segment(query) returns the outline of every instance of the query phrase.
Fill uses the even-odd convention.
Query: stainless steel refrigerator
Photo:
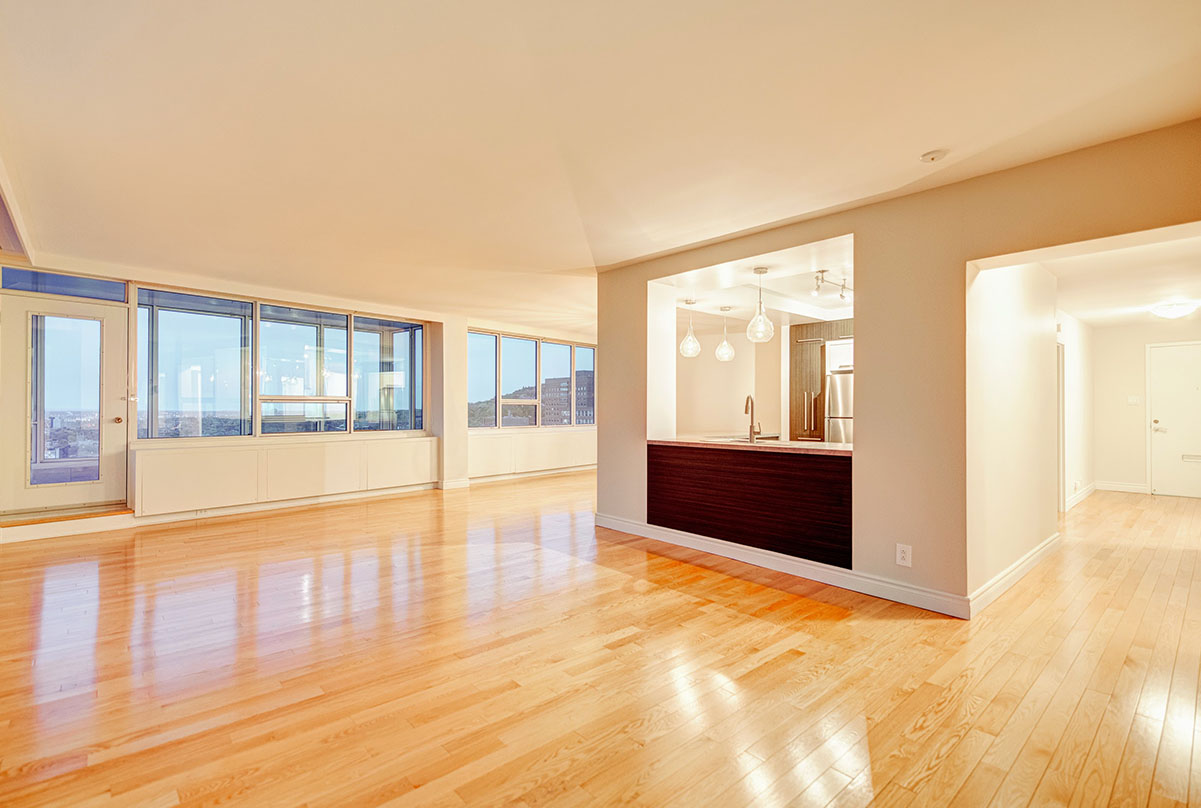
[[[825,440],[829,442],[844,443],[853,443],[853,368],[830,370],[826,377],[826,419]]]

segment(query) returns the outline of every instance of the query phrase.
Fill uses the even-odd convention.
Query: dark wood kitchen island
[[[681,440],[650,440],[647,446],[647,520],[650,524],[849,569],[851,565],[852,450],[849,445],[791,441],[723,442]]]

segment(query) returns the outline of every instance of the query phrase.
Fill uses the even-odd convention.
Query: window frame
[[[392,316],[379,316],[362,313],[352,313],[350,317],[350,330],[348,338],[347,361],[347,390],[352,400],[349,427],[349,431],[355,431],[353,423],[355,419],[353,346],[356,322],[360,316],[365,320],[371,320],[394,323],[400,323],[411,327],[405,329],[409,340],[409,357],[414,366],[419,362],[420,374],[413,373],[411,367],[409,384],[410,422],[414,422],[418,406],[420,407],[422,426],[405,429],[361,429],[356,431],[365,433],[391,435],[412,433],[417,434],[426,434],[427,407],[426,402],[426,373],[428,369],[426,359],[427,354],[426,323],[422,321],[402,319]],[[416,389],[418,377],[420,380],[420,395]],[[418,333],[420,336],[420,351],[417,350]],[[362,333],[379,333],[365,331]]]
[[[135,286],[130,296],[130,305],[134,314],[130,319],[133,337],[129,342],[131,371],[129,388],[134,392],[130,397],[134,405],[131,420],[132,439],[145,441],[232,439],[252,437],[256,435],[252,418],[255,409],[254,368],[257,338],[254,301],[236,296],[176,289],[167,287]],[[140,304],[140,293],[142,289],[252,304],[251,315],[217,315],[243,320],[242,350],[249,353],[250,359],[241,369],[242,384],[246,386],[241,397],[241,420],[252,420],[250,433],[237,435],[157,436],[159,399],[157,385],[158,339],[158,312],[164,310],[195,314],[202,312],[168,306]],[[138,433],[138,420],[141,360],[138,337],[138,311],[144,308],[148,310],[147,361],[146,391],[148,400],[146,408],[147,424],[147,436],[141,437]],[[249,397],[244,391],[249,390]]]
[[[579,347],[593,350],[594,375],[597,348],[595,344],[570,340],[538,337],[527,334],[469,327],[467,335],[478,334],[495,338],[495,423],[491,426],[468,426],[469,432],[499,429],[519,430],[543,429],[574,429],[578,427],[595,428],[595,387],[594,392],[593,423],[577,423],[576,352]],[[542,416],[542,351],[544,343],[569,347],[571,368],[570,383],[570,406],[571,422],[567,424],[544,424]],[[505,337],[532,341],[536,343],[535,388],[536,397],[532,399],[501,399],[503,373],[502,368],[503,341]],[[505,426],[502,422],[502,408],[506,404],[535,405],[535,425]]]
[[[353,313],[298,304],[288,304],[258,300],[254,302],[255,351],[256,365],[254,378],[253,435],[262,436],[322,434],[347,435],[353,433],[353,407],[351,383],[351,370],[353,366]],[[346,351],[346,382],[347,394],[343,396],[261,394],[262,370],[262,309],[264,305],[277,308],[287,308],[346,317],[347,346]],[[262,405],[266,403],[343,403],[346,410],[346,430],[330,430],[320,429],[310,432],[262,433]],[[324,394],[325,380],[325,324],[317,324],[315,328],[318,352],[316,374],[318,387]],[[274,319],[267,322],[281,322]]]
[[[162,445],[166,442],[227,441],[287,440],[317,435],[344,436],[355,434],[384,437],[425,437],[431,434],[427,426],[430,392],[427,382],[430,346],[428,335],[429,322],[400,315],[342,309],[274,299],[260,298],[161,284],[130,283],[127,302],[122,305],[131,309],[128,366],[131,411],[129,441]],[[243,381],[249,386],[250,434],[174,437],[139,437],[136,422],[142,356],[138,352],[137,300],[140,289],[191,295],[249,303],[252,307],[248,362],[243,369]],[[261,309],[263,305],[293,308],[347,317],[347,341],[346,354],[347,396],[296,396],[260,395],[259,388],[261,365]],[[399,430],[354,430],[353,339],[355,317],[401,322],[415,326],[410,331],[411,338],[420,331],[421,351],[412,350],[413,360],[421,363],[421,391],[411,396],[414,406],[420,401],[422,416],[422,428]],[[300,403],[346,402],[347,429],[336,431],[266,433],[262,431],[262,403],[266,401]],[[149,383],[153,380],[155,368],[148,363]],[[153,346],[148,360],[155,358]]]

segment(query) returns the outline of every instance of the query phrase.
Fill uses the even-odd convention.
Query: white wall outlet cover
[[[896,564],[901,566],[912,567],[912,549],[910,545],[900,544],[896,544]]]
[[[1137,406],[1141,404],[1141,397],[1137,395],[1130,395],[1127,399],[1127,404],[1130,406]]]

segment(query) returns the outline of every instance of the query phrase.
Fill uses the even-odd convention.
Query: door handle
[[[118,417],[114,417],[113,422],[117,424],[119,424],[123,423],[123,418],[120,416],[116,416]]]

